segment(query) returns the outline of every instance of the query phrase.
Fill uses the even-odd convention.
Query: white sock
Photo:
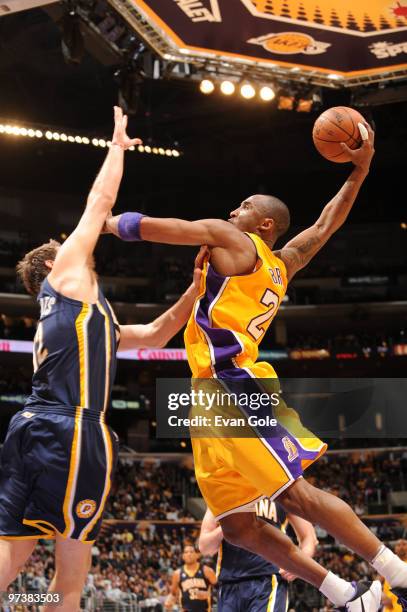
[[[355,596],[356,590],[352,584],[330,572],[329,571],[319,589],[322,594],[326,597],[336,606],[343,606]]]
[[[384,577],[391,587],[400,587],[407,588],[407,563],[403,561],[388,548],[383,545],[376,556],[371,563],[378,573]]]

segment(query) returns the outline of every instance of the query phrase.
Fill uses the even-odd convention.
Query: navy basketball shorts
[[[63,537],[88,542],[94,541],[100,528],[106,502],[108,498],[118,457],[118,436],[104,422],[104,416],[100,412],[75,407],[29,407],[19,412],[12,418],[2,450],[0,476],[0,538],[19,539],[54,538],[56,532]]]
[[[278,575],[274,575],[270,577],[246,579],[231,583],[223,583],[220,587],[218,597],[218,612],[286,612],[288,605],[288,583]]]

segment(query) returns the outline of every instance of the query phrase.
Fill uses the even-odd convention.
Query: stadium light
[[[306,99],[300,98],[298,101],[296,110],[298,111],[296,112],[302,112],[307,113],[311,112],[311,111],[313,107],[313,99]]]
[[[209,94],[213,92],[215,88],[215,87],[214,83],[210,80],[209,79],[205,79],[201,81],[200,86],[200,91],[204,94]]]
[[[235,91],[235,84],[230,81],[227,80],[222,82],[220,88],[222,93],[227,96],[232,95]]]
[[[256,91],[252,85],[248,83],[243,85],[242,85],[240,89],[240,93],[244,99],[250,99],[252,98],[256,95]]]
[[[64,131],[60,131],[50,128],[39,129],[35,127],[28,127],[10,124],[12,123],[0,122],[0,136],[3,135],[7,137],[18,138],[31,138],[45,139],[49,141],[58,142],[66,144],[73,144],[98,147],[103,148],[110,147],[112,143],[108,140],[102,138],[83,136],[78,134],[74,135],[68,134]],[[129,150],[147,154],[152,153],[166,157],[181,157],[181,152],[177,149],[168,148],[168,143],[166,147],[162,145],[152,147],[148,145],[131,146]]]
[[[287,96],[280,96],[278,102],[278,109],[281,110],[293,110],[294,108],[295,101],[295,97],[286,95]]]
[[[273,89],[271,87],[267,86],[263,86],[260,90],[259,94],[261,99],[264,101],[272,101],[275,97],[275,93]]]

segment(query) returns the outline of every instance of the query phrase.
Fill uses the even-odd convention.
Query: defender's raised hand
[[[124,115],[122,109],[116,106],[114,108],[114,118],[115,124],[114,131],[112,139],[112,145],[116,145],[121,147],[125,150],[129,149],[130,147],[135,146],[142,144],[142,140],[138,138],[131,139],[126,132],[127,127],[128,119],[127,115]]]
[[[375,134],[372,128],[366,121],[362,123],[358,123],[358,127],[362,138],[362,144],[360,148],[356,149],[350,149],[345,143],[341,143],[342,149],[348,154],[355,166],[359,167],[367,172],[368,172],[371,162],[375,152],[374,146]]]
[[[202,246],[195,259],[194,266],[193,280],[191,286],[194,292],[198,295],[200,290],[202,271],[204,263],[205,257],[209,254],[209,250],[207,246]]]

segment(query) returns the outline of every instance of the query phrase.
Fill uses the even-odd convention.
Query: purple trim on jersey
[[[223,384],[229,393],[266,393],[265,389],[261,385],[260,381],[250,376],[249,372],[235,365],[233,359],[243,351],[241,346],[232,330],[212,327],[209,315],[210,307],[218,296],[223,284],[227,278],[216,273],[208,262],[206,281],[206,291],[200,300],[195,317],[196,322],[204,332],[210,343],[214,360],[210,359],[212,366],[218,378],[224,381]],[[284,427],[279,424],[272,428],[272,435],[269,427],[257,427],[256,432],[272,450],[279,458],[293,480],[299,478],[303,473],[302,460],[313,459],[317,456],[319,451],[308,451],[300,447],[295,437],[288,432]],[[288,461],[288,452],[283,443],[283,438],[289,438],[298,450],[298,455],[292,462]],[[247,416],[250,414],[245,406],[238,405],[239,409]],[[270,407],[263,407],[264,415],[270,415]],[[255,412],[261,417],[261,409]]]
[[[255,430],[259,436],[278,456],[291,475],[293,479],[297,479],[303,474],[302,461],[315,459],[319,451],[310,451],[302,448],[294,435],[290,434],[288,430],[278,423],[275,427],[263,426],[257,426]],[[223,381],[223,385],[229,393],[243,394],[266,393],[268,392],[261,384],[261,379],[254,378],[245,370],[236,366],[232,362],[232,367],[217,371],[218,379]],[[266,406],[262,407],[255,411],[248,409],[247,406],[238,405],[239,410],[247,417],[254,414],[259,418],[270,416],[270,407]],[[288,452],[282,440],[287,437],[295,446],[298,452],[298,456],[292,461],[288,461]]]
[[[242,352],[242,348],[235,335],[231,330],[212,327],[209,316],[210,305],[215,301],[223,284],[227,278],[216,273],[208,262],[206,281],[206,290],[205,294],[201,299],[195,317],[196,322],[206,335],[210,342],[214,359],[213,366],[216,372],[221,371],[225,368],[233,367],[232,359]]]

